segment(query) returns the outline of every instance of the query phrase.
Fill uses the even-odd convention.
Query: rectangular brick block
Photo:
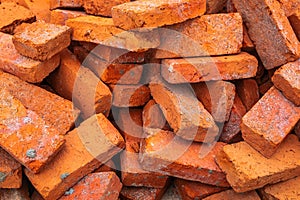
[[[113,7],[124,3],[130,2],[130,0],[116,0],[112,1],[106,0],[84,0],[84,4],[83,6],[86,12],[87,13],[93,15],[98,15],[102,16],[111,17],[112,15],[111,11]]]
[[[43,79],[50,74],[53,70],[59,66],[60,59],[59,55],[54,56],[49,60],[42,62],[31,59],[21,55],[16,49],[12,41],[12,36],[4,33],[0,33],[0,45],[1,49],[0,60],[0,69],[15,75],[16,76],[25,81],[35,83],[42,82]]]
[[[22,104],[28,109],[33,111],[39,115],[45,122],[45,124],[56,129],[59,133],[63,135],[68,131],[74,126],[74,122],[78,116],[78,111],[73,108],[73,104],[69,101],[60,97],[41,88],[27,83],[12,75],[0,71],[0,88],[4,88],[10,92],[14,97],[21,101]]]
[[[237,192],[245,192],[260,188],[268,184],[272,184],[290,179],[299,175],[300,171],[300,145],[297,136],[290,134],[279,147],[277,151],[269,159],[263,156],[249,145],[245,142],[241,142],[225,146],[221,152],[217,155],[216,160],[221,169],[226,173],[226,177],[232,188]]]
[[[183,0],[179,1],[159,0],[143,0],[141,1],[137,1],[126,3],[116,6],[112,8],[112,15],[115,25],[123,29],[127,30],[139,28],[153,28],[160,27],[165,25],[169,25],[185,21],[188,19],[194,18],[200,16],[204,14],[206,10],[206,0]]]
[[[160,30],[161,39],[161,43],[155,55],[156,58],[164,58],[187,57],[233,54],[239,53],[242,46],[243,38],[243,28],[241,16],[237,13],[230,13],[226,14],[214,14],[206,15],[178,24],[166,27],[167,29]],[[174,42],[174,38],[176,38],[176,42]]]
[[[39,174],[34,174],[25,169],[25,173],[38,192],[47,200],[56,199],[62,195],[79,180],[99,167],[103,163],[104,163],[110,159],[124,147],[124,141],[121,135],[105,117],[104,115],[100,114],[91,117],[82,123],[81,123],[79,127],[68,133],[65,137],[66,141],[65,146],[52,162],[50,162]]]
[[[245,141],[258,151],[263,155],[267,157],[271,157],[284,139],[291,131],[297,122],[300,118],[300,108],[295,106],[294,104],[285,98],[281,92],[274,87],[272,87],[251,109],[250,111],[246,113],[242,119],[241,127],[242,135]]]
[[[237,199],[254,200],[260,200],[260,198],[256,191],[252,191],[244,193],[237,193],[233,190],[228,190],[215,194],[212,195],[203,199],[204,200],[214,200],[218,199],[227,200]]]
[[[300,7],[295,13],[288,18],[291,25],[299,41],[300,39]]]
[[[168,129],[167,121],[166,120],[158,104],[152,99],[153,100],[148,101],[148,103],[144,106],[143,111],[143,129],[147,132],[146,130],[149,129]]]
[[[253,79],[244,79],[236,82],[236,90],[238,94],[241,99],[247,110],[247,111],[251,109],[259,99],[260,98],[258,85],[256,81]]]
[[[212,185],[227,187],[229,186],[226,180],[225,175],[217,165],[214,160],[215,155],[220,151],[225,144],[218,142],[213,146],[202,143],[191,142],[175,136],[172,132],[166,131],[159,131],[146,138],[141,148],[140,162],[143,169],[162,173],[168,175],[188,180],[196,181]]]
[[[300,52],[300,45],[286,16],[278,1],[264,0],[257,0],[250,2],[247,0],[233,0],[234,5],[237,10],[242,16],[243,20],[247,27],[250,38],[255,43],[256,49],[266,69],[271,69],[295,60],[299,58]],[[269,34],[264,34],[267,32]]]
[[[63,8],[79,8],[83,6],[83,1],[86,1],[84,0],[50,0],[50,9]]]
[[[66,21],[69,19],[71,19],[82,16],[86,16],[86,13],[82,11],[70,10],[69,10],[56,9],[51,11],[50,22],[50,23],[55,24],[61,25],[65,25]]]
[[[184,83],[188,82],[193,83],[216,80],[231,80],[249,78],[255,76],[257,71],[258,63],[257,59],[253,56],[243,51],[242,53],[235,55],[212,57],[203,57],[180,59],[168,59],[162,60],[161,73],[163,78],[170,83],[174,84],[177,83]]]
[[[138,187],[129,187],[123,186],[122,191],[121,189],[120,195],[121,199],[128,200],[138,200],[136,199],[143,200],[161,200],[168,186],[168,184],[165,184],[167,185],[163,188],[156,188]]]

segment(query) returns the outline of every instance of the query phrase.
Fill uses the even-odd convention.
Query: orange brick
[[[218,199],[227,200],[237,199],[254,200],[260,200],[260,198],[256,191],[252,191],[244,193],[236,193],[235,191],[231,190],[228,190],[215,194],[212,195],[203,199],[204,200],[214,200]]]
[[[156,58],[148,60],[146,65],[145,63],[143,66],[143,73],[142,77],[140,81],[141,83],[146,84],[150,83],[152,78],[156,76],[159,76],[161,72],[161,64],[159,59],[154,59]]]
[[[143,128],[146,130],[150,128],[161,129],[165,129],[167,128],[166,123],[167,123],[162,111],[159,106],[154,100],[151,100],[144,106],[143,111]]]
[[[299,42],[296,37],[283,10],[282,11],[281,6],[278,1],[260,0],[256,0],[250,3],[249,1],[245,0],[233,0],[234,5],[238,11],[242,16],[243,20],[247,27],[250,38],[255,43],[256,49],[266,69],[271,69],[295,60],[299,58],[300,52],[300,47]],[[264,34],[267,32],[269,34]]]
[[[279,0],[279,4],[280,3],[282,8],[285,12],[286,17],[287,16],[290,16],[299,10],[300,6],[300,2],[297,0]]]
[[[22,184],[22,169],[21,164],[20,164],[5,151],[1,148],[0,149],[0,158],[1,156],[0,163],[0,188],[16,188],[20,188]],[[1,197],[1,193],[0,196],[1,200],[2,199]]]
[[[223,10],[226,6],[227,0],[207,0],[206,3],[206,14],[209,14],[218,13]]]
[[[196,181],[217,186],[229,186],[226,180],[225,175],[217,165],[214,160],[215,155],[220,151],[225,144],[217,142],[213,146],[202,143],[190,142],[176,137],[172,132],[166,131],[159,131],[146,138],[141,148],[142,152],[140,156],[140,162],[144,170],[159,172],[168,175],[188,180]]]
[[[115,25],[123,29],[127,30],[139,28],[153,28],[160,27],[165,25],[169,25],[185,21],[192,18],[203,15],[206,10],[206,0],[189,0],[176,1],[160,0],[143,0],[141,1],[137,1],[126,3],[116,6],[112,8],[112,15]]]
[[[235,87],[233,83],[222,81],[218,81],[214,82],[205,82],[192,85],[192,86],[197,97],[203,104],[205,108],[211,114],[215,121],[220,122],[224,122],[229,120],[231,110],[233,105],[235,94]]]
[[[296,11],[298,12],[296,12],[288,18],[291,25],[299,41],[300,39],[300,8]]]
[[[79,8],[83,6],[83,1],[85,0],[50,0],[50,9],[63,8]]]
[[[78,17],[87,15],[86,14],[86,13],[82,11],[70,10],[69,10],[56,9],[51,11],[50,22],[50,23],[55,24],[61,25],[65,25],[65,23],[68,19],[72,19]]]
[[[274,154],[276,150],[287,135],[293,128],[297,122],[300,118],[300,108],[295,106],[295,105],[284,97],[280,91],[273,87],[249,110],[242,119],[241,128],[243,139],[263,155],[269,157]]]
[[[236,90],[238,94],[241,99],[247,110],[247,111],[250,110],[259,99],[260,98],[258,85],[254,79],[245,79],[238,81],[236,84]]]
[[[50,4],[49,0],[25,0],[25,1],[29,8],[36,16],[37,20],[41,20],[46,22],[50,22],[50,14],[51,16],[50,9]]]
[[[257,58],[247,53],[243,52],[242,53],[235,55],[212,57],[203,57],[180,59],[166,59],[162,61],[161,72],[164,79],[173,84],[178,83],[183,83],[187,82],[194,83],[205,81],[218,80],[231,80],[248,78],[253,77],[256,75],[258,64]]]
[[[272,78],[272,82],[274,83],[275,87],[282,91],[282,92],[286,98],[293,102],[295,105],[300,106],[300,58],[299,60],[286,64],[276,71]]]
[[[116,167],[113,161],[111,160],[108,161],[100,166],[99,168],[94,171],[95,173],[98,172],[104,172],[115,171],[116,169]]]
[[[153,79],[150,85],[151,94],[156,102],[159,104],[166,119],[170,125],[176,135],[188,140],[192,140],[200,142],[206,142],[208,143],[214,141],[216,136],[218,133],[218,128],[215,123],[212,117],[209,113],[204,107],[198,100],[193,93],[191,86],[187,85],[177,85],[175,86],[167,83],[161,79],[157,78]]]
[[[81,63],[83,64],[84,61],[86,63],[85,59],[87,59],[85,58],[89,55],[89,51],[84,48],[85,47],[79,46],[74,46],[72,51],[73,51],[74,54],[80,62]]]
[[[243,34],[242,17],[237,13],[232,13],[228,14],[214,14],[206,15],[178,24],[172,25],[160,30],[161,40],[161,44],[156,52],[155,57],[158,58],[190,57],[200,56],[217,55],[234,54],[239,53],[242,46]],[[176,38],[176,43],[174,42],[174,38]]]
[[[248,31],[245,26],[244,24],[243,26],[243,45],[242,49],[245,51],[254,51],[255,49],[255,47],[252,41],[249,36]]]
[[[121,191],[120,194],[121,199],[128,200],[158,200],[162,199],[163,195],[167,188],[168,184],[165,184],[167,185],[163,188],[156,188],[138,187],[128,187],[124,186]]]
[[[23,56],[19,54],[17,50],[16,50],[12,41],[12,36],[4,33],[0,33],[0,45],[1,49],[0,64],[0,69],[4,71],[8,72],[17,76],[23,80],[34,83],[41,82],[45,77],[49,75],[49,73],[59,66],[60,58],[58,54],[49,60],[44,62],[36,61],[29,58]]]
[[[116,0],[112,1],[106,0],[84,0],[84,4],[83,6],[85,10],[88,14],[97,15],[103,16],[110,17],[112,16],[111,11],[111,9],[115,6],[125,3],[130,2],[130,0]]]
[[[54,160],[47,165],[44,170],[37,174],[30,173],[28,170],[24,170],[26,175],[36,189],[46,200],[51,199],[56,199],[62,195],[79,180],[87,174],[90,173],[96,169],[103,163],[104,163],[110,159],[124,147],[124,141],[120,134],[106,118],[102,114],[98,114],[91,117],[82,123],[81,123],[79,127],[70,132],[65,136],[66,142],[65,146],[54,159]]]
[[[7,2],[10,3],[16,3],[18,5],[22,6],[26,8],[28,8],[28,6],[25,0],[1,0],[1,3]]]
[[[26,108],[35,112],[42,118],[45,120],[45,124],[58,130],[60,134],[64,134],[68,131],[74,126],[74,122],[78,115],[78,111],[73,109],[73,104],[69,101],[62,98],[58,96],[34,85],[29,84],[12,75],[6,73],[0,72],[0,88],[4,88],[9,91],[12,95],[22,102],[22,103]]]
[[[122,188],[122,184],[119,179],[117,175],[113,172],[102,172],[98,173],[93,173],[88,175],[81,180],[68,191],[67,195],[63,196],[58,200],[61,200],[85,199],[100,199],[113,200],[117,199]]]
[[[290,179],[299,175],[300,171],[300,145],[297,136],[290,134],[279,147],[277,151],[269,159],[263,156],[249,145],[245,142],[241,142],[225,146],[221,152],[217,155],[216,160],[221,169],[226,173],[227,180],[236,192],[245,192],[260,188],[268,184],[273,184],[282,181]]]

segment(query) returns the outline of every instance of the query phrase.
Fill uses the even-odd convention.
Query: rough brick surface
[[[28,8],[28,6],[25,0],[1,0],[1,3],[7,2],[12,3],[16,3],[18,5],[22,6],[26,8]]]
[[[279,0],[279,4],[280,3],[282,8],[285,12],[286,16],[290,16],[299,10],[300,6],[300,2],[297,0]]]
[[[295,104],[295,105],[300,106],[300,58],[299,60],[287,64],[283,66],[275,72],[272,78],[272,82],[274,83],[275,87],[282,91],[282,92],[286,98],[287,98]]]
[[[120,194],[121,199],[128,200],[158,200],[162,199],[162,197],[167,188],[168,184],[165,184],[167,185],[163,188],[156,188],[138,187],[128,187],[124,186],[121,191]]]
[[[226,180],[225,175],[217,165],[214,160],[215,155],[220,151],[224,145],[224,143],[217,143],[213,146],[202,143],[194,143],[187,141],[175,136],[172,132],[166,131],[159,131],[146,138],[141,148],[142,152],[140,156],[140,160],[142,167],[146,170],[160,172],[164,174],[188,180],[198,181],[204,183],[219,186],[229,186]]]
[[[288,18],[291,25],[299,41],[300,39],[300,8],[296,11],[298,12],[296,12]]]
[[[111,160],[108,161],[100,166],[99,168],[94,171],[95,172],[104,172],[115,171],[116,167],[113,161]]]
[[[300,169],[300,164],[299,160],[300,156],[300,144],[296,136],[291,134],[284,141],[272,157],[267,159],[245,142],[241,142],[229,145],[226,145],[216,158],[217,163],[226,174],[227,180],[236,192],[245,192],[260,188],[268,184],[271,184],[290,179],[299,175]]]
[[[251,110],[246,113],[242,119],[241,128],[243,139],[248,143],[266,157],[270,157],[276,150],[287,135],[293,128],[297,122],[300,118],[300,108],[295,106],[293,103],[286,99],[280,91],[273,87],[251,108]]]
[[[206,3],[206,14],[210,14],[217,13],[221,11],[226,7],[227,0],[207,0]]]
[[[150,128],[166,129],[166,120],[158,104],[152,99],[144,106],[143,111],[143,128],[146,130]]]
[[[223,56],[215,57],[204,57],[181,59],[166,59],[162,61],[161,73],[164,79],[173,84],[178,83],[183,83],[187,82],[194,83],[206,81],[217,80],[230,80],[247,78],[254,77],[257,71],[258,63],[257,59],[253,56],[244,52],[236,55]]]
[[[266,69],[271,69],[284,64],[288,62],[293,61],[299,58],[300,51],[300,47],[299,43],[287,18],[278,1],[264,0],[257,0],[250,2],[247,0],[233,0],[234,5],[238,11],[242,16],[243,20],[247,26],[249,35],[251,39],[254,43],[257,51]],[[268,32],[268,34],[264,33]]]
[[[106,118],[101,114],[93,116],[85,121],[77,128],[67,134],[65,138],[66,140],[65,146],[52,162],[47,165],[44,170],[37,174],[33,174],[26,170],[25,173],[35,188],[46,200],[51,199],[56,199],[62,195],[72,186],[83,177],[94,170],[107,161],[124,147],[124,141],[120,134]]]
[[[188,19],[194,18],[200,16],[204,14],[206,10],[206,1],[202,0],[185,0],[179,1],[157,0],[144,0],[140,1],[137,1],[126,3],[116,6],[112,8],[112,15],[115,25],[127,30],[139,28],[154,28],[177,23],[182,22]]]
[[[204,200],[214,200],[218,199],[227,200],[239,199],[248,200],[260,200],[260,198],[256,191],[252,191],[244,193],[237,193],[233,190],[228,190],[215,194],[212,195],[203,199]]]
[[[149,86],[151,91],[151,94],[156,102],[159,104],[166,119],[170,125],[176,135],[188,140],[192,140],[200,142],[212,142],[215,138],[218,133],[218,128],[215,123],[212,117],[209,113],[204,107],[201,102],[199,102],[192,90],[191,86],[187,85],[177,85],[175,86],[167,83],[159,78],[155,78],[157,79],[153,79]]]
[[[36,61],[18,54],[20,53],[16,50],[12,40],[12,36],[4,33],[0,33],[0,45],[1,49],[0,60],[0,69],[4,71],[8,72],[17,76],[23,80],[29,82],[37,83],[42,81],[45,77],[49,75],[49,73],[59,66],[60,58],[58,54],[49,60],[44,62]]]
[[[72,19],[78,17],[87,15],[86,14],[86,13],[82,11],[66,10],[58,9],[56,9],[51,11],[50,22],[50,23],[55,24],[61,25],[65,25],[65,23],[68,19]]]
[[[84,4],[83,6],[87,14],[98,15],[103,16],[110,17],[112,16],[111,11],[111,9],[115,6],[125,3],[130,2],[130,0],[116,0],[112,1],[108,0],[84,0]]]
[[[50,0],[50,9],[61,8],[78,8],[82,7],[83,3],[84,0]]]
[[[241,99],[247,110],[247,111],[251,109],[255,103],[259,100],[260,96],[259,93],[259,89],[257,83],[254,79],[245,79],[238,81],[236,84],[236,90],[238,94]]]

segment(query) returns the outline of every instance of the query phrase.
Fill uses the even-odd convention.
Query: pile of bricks
[[[0,199],[62,200],[73,199],[126,199],[131,200],[188,199],[256,199],[300,199],[300,0],[123,0],[0,0],[0,46]],[[165,193],[170,187],[175,194]]]

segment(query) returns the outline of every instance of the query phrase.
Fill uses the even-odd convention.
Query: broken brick
[[[50,23],[55,24],[61,25],[65,25],[65,23],[68,19],[72,19],[78,17],[87,15],[86,14],[86,13],[82,11],[70,10],[68,10],[56,9],[51,11],[50,22]]]
[[[111,11],[113,7],[124,3],[130,2],[130,0],[116,0],[112,1],[106,0],[83,0],[84,4],[83,6],[87,14],[98,15],[103,16],[110,17],[112,16]]]
[[[284,11],[286,16],[290,16],[299,10],[300,4],[300,2],[297,0],[279,0],[278,2],[280,3],[282,8]]]
[[[83,3],[86,0],[50,0],[50,9],[63,8],[78,8],[82,7]]]
[[[151,100],[144,106],[143,111],[143,128],[146,129],[153,128],[158,129],[162,129],[166,128],[166,120],[159,106],[154,100]]]
[[[253,106],[259,99],[260,98],[258,85],[254,79],[244,79],[236,82],[236,90],[240,98],[245,106],[247,111],[251,109]]]
[[[228,190],[215,194],[212,195],[203,199],[204,200],[214,200],[218,199],[227,200],[237,199],[254,200],[260,200],[260,198],[256,191],[252,191],[244,193],[238,193],[233,190]]]

